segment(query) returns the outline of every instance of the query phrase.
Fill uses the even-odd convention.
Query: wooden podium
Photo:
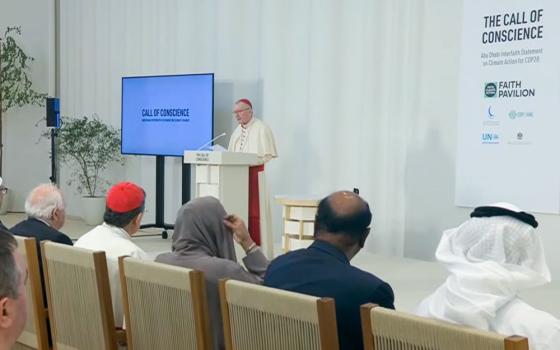
[[[248,168],[258,163],[257,154],[233,152],[205,151],[184,151],[184,163],[195,165],[195,190],[194,197],[208,196],[212,196],[220,200],[227,212],[235,214],[242,218],[248,224]]]

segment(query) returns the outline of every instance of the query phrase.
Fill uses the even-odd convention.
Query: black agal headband
[[[533,215],[529,214],[525,212],[518,212],[507,209],[500,207],[486,206],[482,206],[474,209],[474,210],[470,215],[470,217],[476,217],[478,218],[483,217],[506,216],[512,217],[525,223],[533,227],[534,228],[538,228],[538,223]]]

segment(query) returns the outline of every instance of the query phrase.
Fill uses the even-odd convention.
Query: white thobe
[[[548,313],[530,306],[519,298],[515,298],[507,304],[497,311],[496,317],[490,324],[491,330],[504,335],[519,335],[527,337],[529,341],[529,348],[532,350],[553,350],[560,349],[560,320]]]
[[[537,309],[529,305],[517,297],[515,297],[499,309],[495,311],[495,316],[489,320],[488,330],[505,336],[516,335],[523,336],[528,338],[530,350],[555,350],[560,348],[560,320],[548,313]],[[452,304],[446,299],[438,299],[438,293],[436,292],[421,303],[416,312],[419,316],[442,319],[454,323],[463,323],[452,317],[446,317],[449,312],[449,308]]]
[[[252,117],[251,121],[245,125],[238,125],[234,131],[230,139],[228,150],[235,152],[253,153],[257,154],[261,163],[269,162],[269,160],[278,156],[274,138],[271,130],[265,123],[258,119]]]
[[[97,251],[105,251],[107,262],[108,272],[111,291],[113,310],[115,322],[115,326],[120,327],[124,324],[124,319],[121,298],[120,278],[119,274],[118,259],[121,256],[130,256],[138,259],[151,260],[147,254],[142,249],[132,242],[130,235],[124,229],[104,223],[89,231],[77,240],[74,246]]]

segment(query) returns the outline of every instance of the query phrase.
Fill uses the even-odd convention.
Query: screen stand
[[[184,156],[182,159],[182,204],[184,204],[191,200],[191,164],[185,163],[184,160]]]
[[[156,156],[156,192],[155,219],[155,223],[151,224],[147,224],[141,225],[140,229],[147,228],[162,228],[163,230],[160,236],[164,239],[168,239],[168,229],[173,229],[174,225],[164,223],[164,192],[165,188],[164,184],[165,172],[165,156]],[[143,237],[152,235],[142,235]]]
[[[57,182],[57,178],[56,161],[56,141],[55,139],[57,135],[57,130],[53,127],[50,131],[51,145],[51,174],[50,179],[51,183],[55,184],[56,186]]]

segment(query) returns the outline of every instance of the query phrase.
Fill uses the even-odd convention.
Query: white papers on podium
[[[227,149],[220,145],[220,144],[216,144],[210,147],[212,151],[219,152],[227,152]]]

